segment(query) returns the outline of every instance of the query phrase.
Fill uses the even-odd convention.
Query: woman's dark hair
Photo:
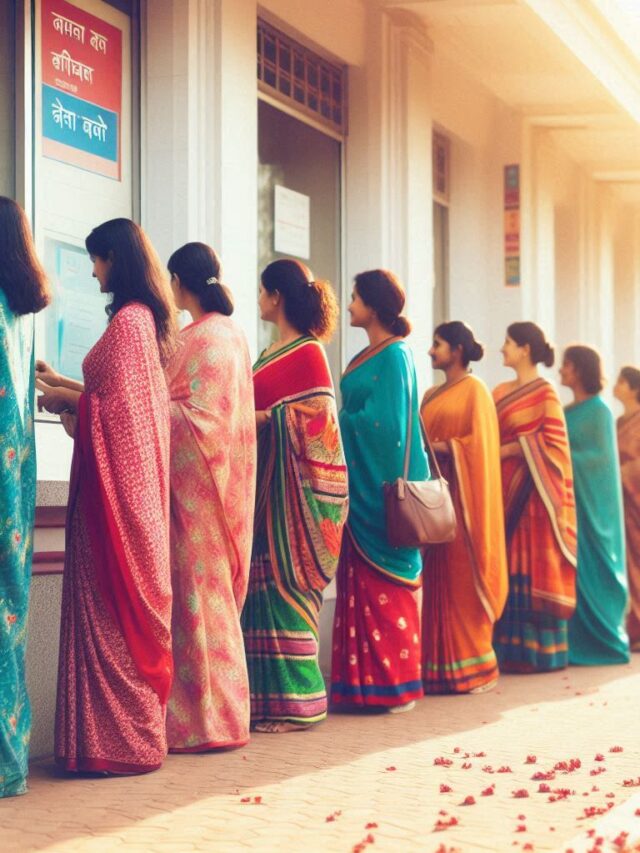
[[[0,196],[0,288],[5,293],[9,307],[14,314],[21,315],[38,312],[49,304],[51,297],[48,281],[44,270],[37,257],[27,217],[22,208],[10,198]]]
[[[565,349],[563,358],[574,366],[586,394],[596,394],[603,390],[605,383],[600,355],[597,350],[585,345],[571,345]]]
[[[466,368],[471,361],[479,361],[483,358],[484,352],[484,346],[480,342],[476,341],[473,331],[466,323],[459,321],[451,321],[440,324],[435,328],[434,335],[447,342],[452,350],[460,348],[461,352],[463,366]]]
[[[552,345],[546,340],[544,333],[540,327],[532,322],[524,321],[512,323],[507,329],[507,334],[518,346],[523,347],[529,344],[530,350],[530,357],[533,364],[543,363],[547,367],[553,366],[555,358],[554,349]]]
[[[629,365],[628,365],[621,368],[620,373],[620,378],[627,382],[630,388],[635,392],[637,401],[640,402],[640,369]]]
[[[90,256],[112,261],[108,279],[108,290],[114,295],[106,310],[110,320],[126,305],[135,301],[147,305],[153,314],[162,362],[165,363],[175,348],[175,308],[167,279],[153,246],[142,229],[130,219],[118,218],[106,222],[93,229],[84,242]]]
[[[406,299],[404,289],[395,274],[387,270],[381,269],[376,269],[356,274],[354,281],[357,294],[367,306],[375,311],[380,322],[388,331],[397,336],[404,337],[409,335],[412,327],[410,321],[401,313],[404,307]]]
[[[199,242],[190,242],[176,250],[171,256],[167,264],[169,272],[179,278],[181,286],[197,297],[202,310],[207,313],[214,312],[229,316],[233,313],[234,307],[233,299],[229,290],[220,280],[221,276],[221,265],[217,254],[210,246]]]
[[[292,259],[280,259],[269,264],[262,273],[261,280],[263,287],[270,293],[279,292],[283,298],[285,317],[292,326],[304,335],[311,335],[322,341],[330,340],[336,326],[339,312],[338,305],[332,286],[328,281],[314,279],[309,269],[299,261]]]

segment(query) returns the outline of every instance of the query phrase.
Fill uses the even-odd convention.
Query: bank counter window
[[[135,200],[138,196],[134,111],[138,74],[135,45],[135,10],[127,3],[98,0],[34,0],[32,41],[34,64],[33,94],[34,226],[37,246],[53,285],[53,302],[38,318],[36,330],[36,354],[62,374],[81,380],[83,358],[106,328],[105,297],[100,294],[84,244],[87,234],[99,223],[118,216],[134,217]],[[56,417],[39,413],[36,430],[40,481],[68,481],[72,444]]]

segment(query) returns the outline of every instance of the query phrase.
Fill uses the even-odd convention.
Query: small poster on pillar
[[[64,0],[41,0],[42,129],[43,156],[117,180],[121,178],[122,46],[122,30]]]
[[[505,262],[505,285],[509,287],[519,286],[521,282],[520,267],[520,175],[519,164],[505,165],[504,172],[504,240]]]

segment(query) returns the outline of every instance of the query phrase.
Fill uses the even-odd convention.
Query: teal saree
[[[622,497],[614,420],[610,409],[599,395],[566,408],[566,416],[573,468],[578,527],[577,604],[575,613],[569,622],[569,663],[581,665],[598,665],[629,662],[629,640],[624,626],[628,595],[625,553]]]
[[[0,289],[0,798],[25,793],[31,718],[30,706],[26,688],[24,666],[32,548],[32,531],[34,518],[36,481],[33,411],[34,388],[33,351],[34,315],[17,316],[9,309],[4,292]]]

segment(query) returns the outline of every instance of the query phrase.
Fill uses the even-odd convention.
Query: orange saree
[[[458,532],[453,542],[427,548],[423,576],[423,680],[426,693],[465,693],[489,687],[498,677],[498,665],[492,643],[493,627],[502,612],[506,600],[508,583],[501,484],[499,434],[495,408],[489,391],[481,380],[469,375],[449,387],[437,387],[426,392],[420,414],[433,443],[446,442],[448,451],[443,460],[443,474],[450,482],[458,519]]]
[[[540,377],[519,388],[510,382],[499,385],[494,391],[502,445],[519,444],[520,454],[502,459],[502,476],[509,570],[509,595],[503,616],[496,626],[494,642],[502,670],[515,671],[547,671],[565,667],[568,663],[567,620],[575,610],[576,564],[576,516],[571,459],[563,409],[555,389],[548,381]]]
[[[618,439],[623,493],[627,554],[627,564],[630,599],[630,608],[627,620],[627,627],[632,651],[640,651],[640,412],[636,412],[631,415],[620,417],[617,422]]]

